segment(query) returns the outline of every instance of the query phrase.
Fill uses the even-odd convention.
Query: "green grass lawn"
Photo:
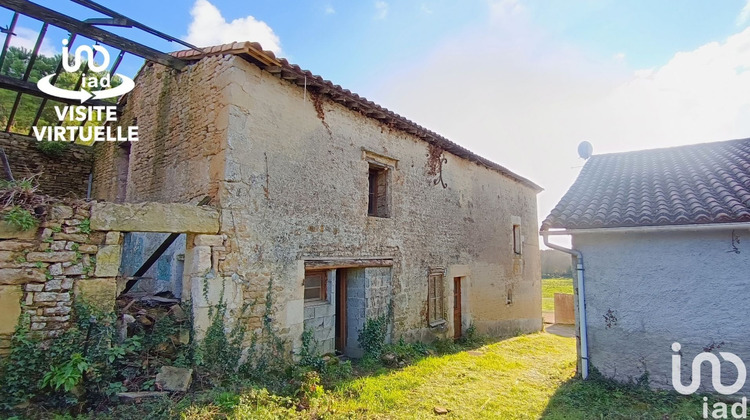
[[[548,279],[542,279],[542,312],[554,312],[554,293],[562,293],[573,294],[573,280],[570,278],[552,278]]]
[[[315,398],[308,410],[298,411],[285,399],[268,395],[264,390],[250,390],[241,394],[227,393],[208,395],[201,401],[171,403],[170,416],[192,419],[225,418],[349,418],[406,419],[435,418],[434,407],[442,407],[450,411],[441,418],[472,419],[655,419],[700,418],[701,403],[698,397],[683,397],[673,393],[657,392],[617,385],[601,380],[581,381],[573,378],[575,367],[575,339],[544,333],[538,333],[504,340],[469,351],[438,357],[427,357],[408,367],[396,370],[382,369],[374,374],[345,382]]]

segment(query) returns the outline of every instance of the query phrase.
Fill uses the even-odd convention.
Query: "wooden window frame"
[[[444,308],[444,270],[440,269],[431,269],[428,278],[428,293],[427,298],[428,304],[427,319],[429,327],[435,327],[446,323]]]
[[[305,303],[309,303],[326,302],[328,297],[327,295],[328,271],[306,271],[305,276],[303,283],[304,287],[303,298]],[[308,288],[306,282],[308,278],[314,276],[321,276],[320,287],[312,287]],[[318,297],[312,298],[306,298],[307,290],[314,290],[319,288],[319,293]]]

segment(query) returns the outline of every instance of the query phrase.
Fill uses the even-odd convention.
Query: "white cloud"
[[[741,26],[748,22],[749,19],[750,21],[750,0],[746,0],[746,4],[745,5],[741,11],[737,19],[737,26]]]
[[[387,17],[389,10],[389,5],[387,2],[379,0],[375,2],[375,8],[376,10],[375,19],[384,19]]]
[[[332,5],[329,4],[325,6],[324,12],[326,15],[335,14],[336,12],[336,11]]]
[[[612,57],[617,61],[624,61],[626,56],[626,54],[621,52],[616,54]]]
[[[460,34],[437,46],[424,57],[415,58],[410,65],[371,89],[377,101],[399,113],[535,181],[547,190],[539,195],[539,218],[544,218],[573,182],[583,162],[577,157],[576,145],[586,139],[594,144],[594,154],[750,137],[750,27],[722,41],[707,44],[693,50],[677,53],[663,65],[647,70],[629,69],[626,62],[606,57],[594,57],[568,44],[549,38],[525,19],[517,19],[511,24],[492,24]]]
[[[234,42],[254,41],[260,43],[264,49],[272,51],[276,54],[281,54],[281,42],[270,26],[250,15],[227,22],[218,9],[207,0],[196,0],[190,13],[193,18],[189,26],[186,41],[201,47]]]
[[[11,39],[11,46],[20,47],[24,48],[30,51],[33,51],[39,34],[39,30],[32,29],[18,26],[14,28],[15,35]],[[61,52],[50,43],[49,37],[45,37],[40,45],[39,54],[50,57]]]
[[[429,15],[433,13],[433,11],[427,3],[421,3],[420,8],[421,12],[425,14]]]
[[[493,19],[505,19],[517,16],[524,12],[524,8],[519,0],[486,0],[490,9],[490,14]]]

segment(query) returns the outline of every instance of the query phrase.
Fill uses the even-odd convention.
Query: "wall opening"
[[[370,162],[368,174],[368,216],[386,218],[390,217],[390,213],[388,195],[388,168],[371,163]]]
[[[186,243],[186,235],[181,233],[146,272],[139,277],[128,292],[129,295],[157,295],[173,298],[181,298],[183,291],[183,278]],[[120,272],[126,281],[132,281],[135,273],[162,244],[166,238],[171,234],[167,233],[140,232],[127,232],[124,236]]]
[[[521,255],[522,251],[522,246],[521,229],[520,225],[514,223],[513,228],[513,249],[515,254],[517,255]]]
[[[428,325],[431,327],[442,325],[446,323],[444,312],[444,270],[441,268],[432,268],[428,278]]]
[[[131,145],[131,142],[122,142],[117,149],[117,154],[115,164],[117,188],[116,195],[116,202],[121,203],[126,200],[127,187],[129,174],[129,169]]]
[[[454,335],[454,339],[460,339],[463,333],[462,304],[462,277],[454,277],[454,294],[453,317]]]

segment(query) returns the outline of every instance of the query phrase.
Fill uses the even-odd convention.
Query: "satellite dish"
[[[593,152],[593,147],[591,143],[587,141],[582,141],[578,146],[578,153],[581,158],[585,160],[591,157],[591,156]]]

